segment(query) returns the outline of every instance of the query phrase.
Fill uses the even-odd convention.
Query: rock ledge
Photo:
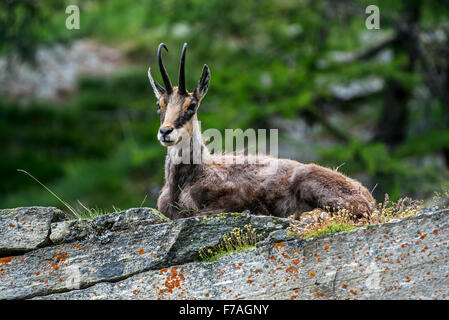
[[[306,240],[287,237],[288,219],[237,213],[188,218],[171,221],[152,208],[137,208],[110,214],[90,220],[63,221],[61,212],[57,208],[32,207],[0,210],[0,299],[311,299],[448,299],[449,292],[449,210],[433,211],[396,221]],[[199,262],[198,249],[216,245],[224,235],[236,228],[243,228],[250,224],[263,239],[256,248],[225,256],[211,263]]]

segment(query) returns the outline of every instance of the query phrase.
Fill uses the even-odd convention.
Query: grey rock
[[[80,240],[84,238],[93,232],[92,226],[89,220],[85,219],[81,219],[79,220],[75,220],[56,222],[51,224],[51,232],[49,236],[52,243],[57,244],[65,242],[71,242],[76,240]]]
[[[52,228],[57,236],[50,237],[55,241],[55,245],[37,249],[20,256],[11,257],[6,261],[2,261],[0,276],[0,299],[16,299],[29,298],[89,287],[102,281],[118,281],[146,271],[197,260],[199,248],[216,245],[224,234],[236,228],[242,228],[246,225],[252,225],[258,233],[267,235],[272,231],[286,228],[289,222],[285,219],[241,214],[224,214],[183,219],[169,222],[152,209],[135,209],[120,213],[115,213],[94,219],[92,222],[82,221],[83,226],[78,226],[76,221],[53,224]]]
[[[259,242],[256,246],[258,247],[262,247],[267,245],[271,245],[284,241],[290,240],[298,236],[289,234],[286,229],[281,229],[283,230],[279,230],[271,232],[266,238]]]
[[[123,229],[127,229],[131,227],[135,227],[139,225],[145,225],[166,222],[171,221],[161,213],[155,209],[151,208],[147,208],[134,208],[119,212],[115,212],[110,214],[99,216],[93,219],[92,223],[96,230],[103,229],[108,229],[112,231],[117,231]]]
[[[447,299],[449,294],[449,210],[406,218],[397,222],[391,222],[306,240],[299,239],[272,244],[225,256],[212,263],[196,262],[143,272],[115,283],[103,282],[85,289],[47,296],[39,299],[240,299]]]
[[[51,207],[30,207],[26,208],[5,209],[0,210],[0,255],[4,256],[32,250],[44,245],[48,242],[48,238],[51,222],[63,218],[63,213],[59,209]]]
[[[90,221],[86,219],[75,220],[58,222],[51,225],[51,230],[50,239],[55,244],[70,242],[83,239],[96,233],[100,233],[107,230],[114,231],[124,230],[140,226],[166,222],[170,220],[155,209],[151,208],[133,208],[124,211],[111,213],[106,215],[99,216]],[[104,233],[100,238],[104,238],[106,242],[108,233]]]
[[[449,210],[430,211],[400,220],[304,240],[291,236],[287,230],[289,220],[266,216],[256,216],[239,213],[223,214],[168,221],[153,209],[139,208],[99,217],[91,221],[65,221],[54,223],[49,230],[51,241],[21,255],[0,258],[0,299],[269,299],[449,299]],[[225,234],[250,224],[263,238],[255,248],[226,255],[211,263],[200,262],[198,252],[201,248],[215,246]],[[28,214],[26,208],[19,208],[21,214]],[[36,212],[36,208],[29,208],[30,212]]]

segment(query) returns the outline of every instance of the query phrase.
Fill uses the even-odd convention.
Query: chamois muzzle
[[[170,127],[166,127],[164,128],[160,128],[160,130],[159,130],[161,134],[161,135],[165,136],[171,133],[174,129],[175,128]]]

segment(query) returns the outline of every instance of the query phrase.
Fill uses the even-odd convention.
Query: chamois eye
[[[158,115],[160,113],[161,109],[160,104],[158,103],[156,103],[157,111]]]

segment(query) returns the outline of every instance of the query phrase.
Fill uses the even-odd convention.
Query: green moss
[[[161,220],[167,222],[171,220],[159,211],[156,209],[152,208],[152,213],[158,216]]]
[[[209,247],[204,247],[199,249],[198,253],[201,260],[199,261],[207,262],[211,262],[216,260],[220,258],[225,255],[234,253],[242,251],[256,246],[256,245],[263,235],[256,234],[256,229],[249,225],[245,225],[243,229],[235,227],[231,232],[224,234],[220,241],[216,245]]]
[[[305,235],[304,238],[310,238],[324,236],[324,235],[339,232],[348,231],[356,228],[355,226],[347,224],[337,223],[333,223],[328,225],[322,229],[315,231]]]
[[[253,248],[255,248],[255,245],[250,245],[246,246],[236,247],[235,249],[228,251],[220,251],[211,253],[211,255],[201,259],[202,262],[210,263],[215,261],[226,255],[232,254],[246,250]]]
[[[294,238],[298,235],[293,231],[288,229],[286,231],[286,235],[288,239]]]
[[[222,213],[211,215],[203,216],[202,218],[202,222],[205,223],[215,219],[218,222],[220,222],[227,219],[227,218],[232,217],[234,218],[234,221],[236,221],[241,217],[245,216],[245,214],[236,212],[234,213]]]

